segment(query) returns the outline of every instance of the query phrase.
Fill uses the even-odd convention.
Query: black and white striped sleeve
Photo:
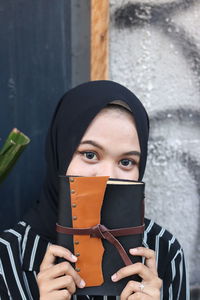
[[[32,231],[29,225],[27,225],[23,222],[21,222],[12,229],[6,230],[0,237],[0,300],[8,300],[6,299],[15,300],[21,299],[24,300],[34,300],[39,298],[38,289],[36,279],[36,274],[43,258],[45,252],[48,245],[48,242]]]
[[[146,219],[146,228],[143,242],[144,246],[149,248],[155,251],[156,255],[157,268],[159,277],[163,280],[163,285],[161,291],[161,300],[190,300],[190,295],[188,279],[188,274],[186,270],[186,266],[185,261],[183,250],[180,245],[176,238],[168,231],[152,221]]]
[[[183,299],[188,300],[190,299],[189,286],[186,269],[184,254],[182,248],[179,248],[171,259],[169,260],[163,280],[164,283],[162,293],[163,291],[163,300],[181,300]]]

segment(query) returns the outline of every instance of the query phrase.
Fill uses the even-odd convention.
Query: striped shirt
[[[17,224],[14,228],[4,231],[0,237],[0,299],[5,300],[9,299],[18,300],[22,299],[25,300],[39,299],[39,294],[36,280],[36,276],[39,271],[39,268],[49,243],[49,241],[35,233],[29,225],[22,221]],[[145,229],[143,242],[143,246],[155,250],[156,254],[157,268],[159,277],[163,280],[163,285],[161,291],[161,300],[189,300],[189,288],[188,284],[183,251],[179,243],[169,232],[150,220],[145,219]],[[97,297],[96,295],[95,300],[115,299],[117,297]],[[74,300],[78,299],[79,300],[91,298],[86,296],[74,296]]]

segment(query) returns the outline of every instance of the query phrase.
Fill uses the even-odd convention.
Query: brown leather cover
[[[98,177],[98,181],[96,177],[73,177],[73,180],[70,180],[71,201],[72,215],[72,222],[73,228],[84,228],[91,227],[95,225],[100,223],[101,214],[100,214],[104,196],[107,181],[109,177]],[[88,235],[73,235],[74,245],[74,252],[77,257],[78,255],[78,260],[76,264],[75,269],[79,272],[81,277],[85,280],[87,286],[91,286],[100,285],[103,283],[102,264],[102,259],[104,251],[101,239],[97,238],[92,238]],[[90,272],[87,272],[89,268]]]

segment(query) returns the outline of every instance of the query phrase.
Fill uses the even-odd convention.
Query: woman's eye
[[[134,165],[134,161],[129,159],[123,159],[120,161],[120,165],[122,165],[124,167],[129,167],[133,165]]]
[[[90,160],[92,160],[97,159],[97,155],[93,152],[89,151],[87,152],[85,152],[81,153],[85,156],[84,157]]]

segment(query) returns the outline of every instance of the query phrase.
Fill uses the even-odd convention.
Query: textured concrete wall
[[[110,0],[110,7],[110,78],[124,84],[136,93],[142,101],[149,113],[151,121],[151,131],[149,147],[149,157],[145,179],[146,183],[146,215],[153,219],[173,233],[178,239],[184,248],[190,273],[190,281],[193,286],[200,284],[200,207],[199,203],[200,197],[200,29],[200,1],[186,0],[179,1],[155,0],[128,1],[124,0]]]

